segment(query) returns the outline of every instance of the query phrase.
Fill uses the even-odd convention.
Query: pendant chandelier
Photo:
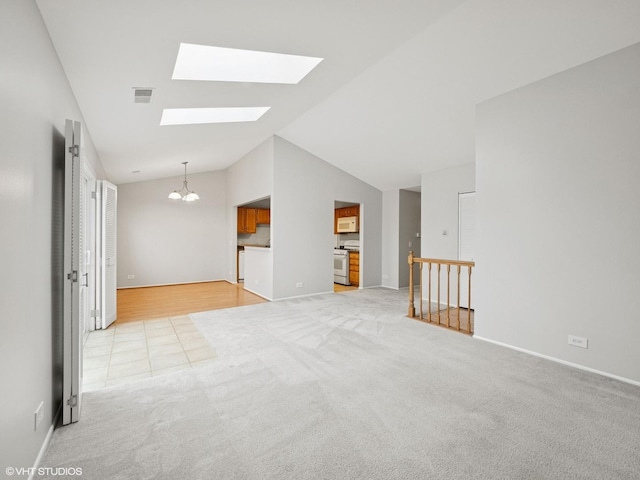
[[[168,198],[173,199],[180,199],[185,202],[191,202],[199,199],[199,196],[188,188],[187,175],[187,162],[182,162],[185,171],[183,185],[181,190],[175,190],[169,194]]]

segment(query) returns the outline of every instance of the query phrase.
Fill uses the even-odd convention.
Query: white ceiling
[[[475,104],[492,97],[640,41],[640,3],[636,0],[307,0],[36,0],[110,181],[116,184],[182,175],[182,161],[188,161],[190,173],[226,168],[274,133],[382,190],[417,186],[421,173],[474,161]],[[297,85],[280,85],[170,80],[180,42],[320,57],[325,60]],[[211,125],[159,126],[162,108],[237,107],[272,106],[258,122]],[[133,104],[133,87],[154,87],[151,104]]]

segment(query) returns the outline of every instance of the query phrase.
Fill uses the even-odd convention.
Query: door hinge
[[[97,197],[97,195],[95,191],[92,191],[91,194],[91,199],[96,199]]]
[[[67,275],[67,278],[73,282],[78,282],[78,271],[73,271]]]
[[[100,315],[100,310],[91,310],[90,313],[90,317],[99,317]]]
[[[68,405],[73,408],[77,406],[77,400],[78,402],[77,395],[72,395],[67,401],[67,405]]]
[[[71,153],[74,157],[78,157],[79,155],[79,146],[77,145],[73,145],[69,147],[69,153]]]

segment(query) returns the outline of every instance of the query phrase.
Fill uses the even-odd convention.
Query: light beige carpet
[[[383,479],[590,479],[640,479],[640,388],[519,353],[404,317],[407,298],[401,293],[382,288],[337,294],[330,294],[192,315],[193,320],[220,356],[214,365],[86,394],[80,423],[57,430],[42,465],[49,467],[82,467],[84,479]]]

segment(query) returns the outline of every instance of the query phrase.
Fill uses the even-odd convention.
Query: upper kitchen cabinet
[[[340,233],[338,230],[338,219],[342,218],[351,217],[356,217],[356,227],[355,231],[357,232],[359,231],[359,227],[360,205],[353,205],[334,209],[334,233],[336,234]]]
[[[355,206],[351,206],[340,208],[339,208],[335,210],[338,218],[348,217],[355,216],[359,216],[359,206],[357,205],[353,205]]]
[[[237,212],[237,232],[240,233],[247,234],[256,233],[257,221],[257,213],[255,208],[250,208],[238,207]]]
[[[259,208],[257,209],[256,210],[256,223],[259,224],[270,224],[270,209],[265,209]]]
[[[258,224],[270,224],[270,209],[238,207],[237,220],[237,233],[248,234],[256,233]]]

